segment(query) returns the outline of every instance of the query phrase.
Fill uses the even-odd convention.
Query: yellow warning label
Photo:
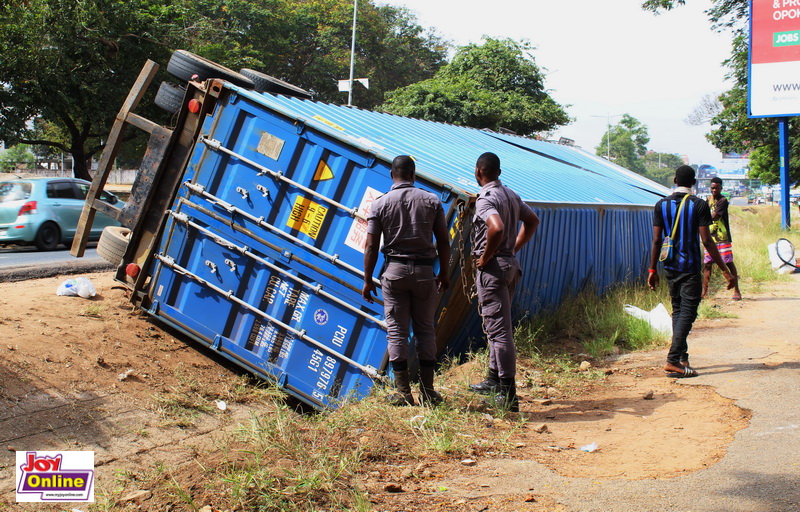
[[[316,240],[328,210],[327,208],[306,198],[298,196],[295,200],[289,219],[286,225],[292,229],[298,230]]]
[[[344,131],[345,129],[339,125],[332,121],[319,115],[314,115],[313,118],[339,131]]]
[[[315,173],[313,179],[316,181],[328,180],[334,177],[332,171],[325,161],[320,161],[318,165]]]

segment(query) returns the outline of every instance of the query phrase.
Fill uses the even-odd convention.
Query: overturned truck
[[[437,342],[440,354],[458,355],[482,344],[480,320],[473,299],[469,236],[477,187],[472,174],[476,157],[484,151],[496,151],[503,163],[503,179],[533,207],[543,221],[539,232],[521,256],[526,277],[518,290],[514,313],[518,318],[558,304],[564,294],[591,285],[601,292],[609,285],[644,274],[653,203],[668,190],[581,150],[521,137],[418,120],[312,101],[308,92],[254,70],[233,71],[185,51],[177,51],[166,69],[183,82],[180,86],[162,83],[155,102],[174,113],[172,127],[161,126],[133,113],[158,68],[148,61],[123,105],[113,127],[86,202],[71,252],[81,257],[95,211],[102,211],[118,219],[123,227],[106,229],[97,250],[116,265],[115,279],[131,289],[131,301],[147,313],[314,407],[327,408],[366,395],[389,369],[382,302],[368,303],[361,296],[366,215],[372,201],[391,188],[390,162],[398,154],[411,154],[417,162],[417,186],[438,195],[444,207],[452,241],[451,289],[440,296],[437,314]],[[128,202],[122,209],[101,201],[100,195],[128,125],[147,131],[151,136]]]

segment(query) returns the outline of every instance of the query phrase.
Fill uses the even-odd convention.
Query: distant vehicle
[[[81,214],[85,198],[91,184],[87,181],[74,178],[27,178],[0,181],[0,245],[18,244],[23,245],[33,244],[40,250],[53,250],[60,244],[69,244],[74,236]],[[119,222],[98,211],[92,225],[90,239],[97,240],[106,226],[119,226]],[[117,206],[121,204],[119,198],[110,193],[102,191],[102,199],[108,203]]]

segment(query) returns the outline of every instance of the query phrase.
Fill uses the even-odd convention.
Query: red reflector
[[[140,271],[140,267],[136,264],[135,263],[131,263],[126,266],[126,274],[131,277],[133,278],[137,277]]]
[[[25,214],[33,214],[37,213],[37,201],[29,201],[23,204],[18,213],[18,217]]]
[[[195,99],[193,99],[189,101],[188,106],[190,112],[193,113],[198,113],[200,109],[201,105],[201,103]]]

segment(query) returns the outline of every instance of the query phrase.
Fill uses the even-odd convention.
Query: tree
[[[17,169],[18,164],[24,164],[25,168],[31,168],[35,163],[35,157],[26,145],[18,144],[4,151],[0,152],[0,169],[3,172],[12,172]]]
[[[724,152],[750,153],[749,178],[760,179],[766,184],[776,184],[780,179],[777,119],[773,118],[749,118],[747,109],[749,14],[749,0],[714,0],[714,5],[707,11],[714,30],[730,30],[734,35],[730,57],[723,63],[729,70],[727,77],[733,84],[732,88],[717,97],[717,104],[708,109],[710,102],[695,111],[710,122],[713,128],[706,138],[715,146]],[[790,167],[789,180],[796,183],[800,177],[800,127],[796,121],[789,126],[790,148]],[[642,3],[643,8],[657,13],[663,10],[668,10],[684,4],[686,0],[649,0]]]
[[[524,135],[547,131],[569,123],[570,119],[563,107],[550,97],[544,87],[544,76],[531,55],[532,47],[526,42],[516,42],[510,39],[501,40],[486,38],[482,45],[471,44],[458,49],[452,61],[444,66],[433,78],[398,89],[387,94],[387,100],[382,107],[385,111],[396,114],[459,125],[496,130],[505,128]]]
[[[651,151],[647,151],[642,159],[643,164],[645,169],[644,176],[662,185],[669,187],[673,185],[674,172],[676,168],[684,164],[682,157],[676,154]]]
[[[596,154],[604,157],[608,155],[614,163],[640,174],[645,174],[645,166],[642,159],[647,151],[646,147],[650,140],[646,126],[641,124],[638,120],[628,114],[624,114],[617,125],[611,126],[607,133],[603,136],[600,143],[596,148]]]
[[[204,0],[192,4],[197,18],[209,20],[196,26],[188,38],[188,49],[234,69],[246,67],[259,70],[314,92],[316,99],[341,104],[348,96],[338,91],[338,81],[349,77],[352,35],[353,0],[228,0],[223,4],[216,0]],[[418,25],[415,17],[408,9],[386,5],[378,6],[369,0],[358,1],[355,65],[356,78],[369,77],[370,88],[366,89],[357,84],[353,102],[363,108],[373,108],[383,102],[384,92],[431,77],[445,61],[448,47],[435,33]]]
[[[89,0],[85,2],[74,2],[70,0],[29,0],[25,2],[7,2],[0,5],[0,73],[3,81],[0,87],[0,138],[12,144],[23,143],[53,147],[73,155],[76,176],[89,179],[88,161],[102,149],[102,138],[106,135],[124,97],[147,57],[163,62],[169,55],[167,47],[153,41],[159,39],[166,42],[168,10],[146,0],[120,2],[109,0]],[[39,138],[46,132],[31,124],[36,118],[56,126],[63,137]]]
[[[164,68],[173,50],[183,48],[236,70],[248,66],[314,91],[321,100],[342,101],[335,81],[349,76],[352,0],[175,0],[169,3],[158,0],[83,0],[12,0],[0,3],[0,140],[13,144],[22,142],[73,154],[76,176],[89,179],[89,161],[102,150],[104,140],[124,99],[147,58],[164,66],[155,80],[169,79]],[[444,61],[446,46],[433,33],[422,30],[408,10],[386,6],[377,7],[369,0],[359,2],[358,72],[371,78],[371,88],[358,104],[368,108],[383,102],[383,91],[430,77]],[[152,107],[152,91],[137,112],[156,120],[168,120],[165,114]],[[128,130],[128,135],[146,140],[138,130]]]

